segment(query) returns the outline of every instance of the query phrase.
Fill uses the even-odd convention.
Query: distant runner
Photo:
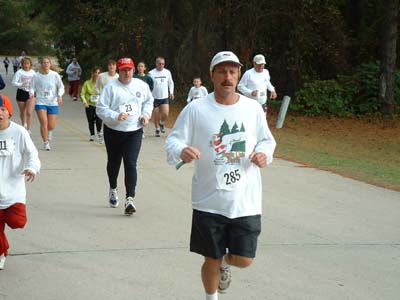
[[[165,133],[165,126],[164,122],[167,118],[169,113],[169,99],[174,100],[174,84],[171,73],[168,69],[165,68],[165,59],[162,57],[156,57],[156,68],[151,70],[149,74],[152,78],[154,83],[154,87],[152,92],[154,99],[154,109],[153,113],[155,128],[155,136],[160,138],[160,133]]]

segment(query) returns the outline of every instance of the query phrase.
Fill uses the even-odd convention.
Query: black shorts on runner
[[[163,99],[154,99],[154,100],[153,104],[154,108],[158,107],[163,104],[169,104],[169,99],[167,98]]]
[[[17,89],[16,100],[22,102],[26,102],[29,98],[29,92],[19,89]]]
[[[253,258],[255,257],[258,237],[261,231],[261,216],[259,215],[235,218],[231,219],[221,215],[195,210],[193,210],[192,221],[192,226],[190,242],[190,251],[209,257],[216,258],[221,258],[228,252],[235,255]]]

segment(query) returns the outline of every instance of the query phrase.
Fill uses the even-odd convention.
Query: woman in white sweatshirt
[[[20,113],[21,124],[30,132],[31,125],[32,121],[32,114],[34,102],[31,98],[30,100],[29,92],[31,84],[32,79],[36,72],[32,68],[32,61],[30,57],[26,57],[22,59],[22,69],[19,69],[14,75],[12,82],[13,86],[17,87],[17,92],[16,97],[17,103]]]
[[[40,124],[40,131],[44,144],[44,150],[51,150],[49,141],[52,139],[52,130],[54,130],[59,112],[59,107],[62,103],[62,96],[65,90],[60,75],[54,71],[51,70],[51,63],[50,58],[44,57],[41,62],[41,69],[33,76],[30,92],[30,96],[31,98],[35,97],[35,108]]]

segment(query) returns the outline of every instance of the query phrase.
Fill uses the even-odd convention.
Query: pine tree
[[[235,122],[232,128],[231,133],[235,133],[239,132],[239,130],[236,122]]]
[[[231,133],[229,127],[228,123],[227,123],[225,119],[222,125],[221,126],[220,131],[221,137],[220,136],[221,140],[223,136]]]

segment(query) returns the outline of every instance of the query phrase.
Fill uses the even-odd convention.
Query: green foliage
[[[317,80],[304,84],[303,89],[296,93],[295,101],[291,105],[292,110],[304,113],[309,116],[326,115],[347,116],[349,115],[348,106],[349,99],[345,95],[344,90],[340,84],[335,80]]]
[[[0,0],[0,53],[10,55],[19,56],[21,51],[24,50],[30,55],[36,55],[39,53],[51,53],[51,41],[48,35],[48,25],[44,23],[42,18],[38,17],[33,17],[31,14],[32,8],[29,0],[12,1],[4,0]]]
[[[352,100],[349,109],[353,114],[365,114],[378,113],[381,109],[382,104],[379,99],[380,61],[361,64],[359,67],[357,67],[354,73],[350,75],[339,75],[338,78],[346,93]],[[395,97],[398,105],[400,105],[400,69],[396,70],[395,91]]]
[[[361,114],[377,112],[379,109],[378,92],[379,94],[379,68],[378,64],[374,63],[367,64],[363,64],[358,68],[354,74],[346,76],[338,76],[344,87],[349,96],[352,100],[351,105],[352,111],[356,114]]]
[[[303,88],[296,93],[295,100],[291,106],[291,110],[313,116],[318,115],[325,115],[346,116],[352,114],[359,115],[380,113],[382,104],[379,99],[379,86],[380,66],[380,62],[371,62],[369,63],[361,64],[352,75],[339,75],[337,80],[315,80],[309,83],[304,84]],[[400,69],[396,70],[395,93],[396,104],[398,108],[400,107]]]
[[[175,83],[176,103],[184,102],[194,76],[201,76],[204,86],[213,91],[208,68],[212,55],[221,50],[233,50],[246,67],[252,67],[252,57],[260,52],[265,55],[273,83],[279,94],[292,96],[307,82],[337,78],[337,74],[357,74],[355,68],[363,62],[375,60],[379,43],[378,34],[382,24],[382,1],[314,0],[277,0],[271,1],[249,0],[245,1],[229,0],[214,1],[208,0],[149,0],[100,0],[94,1],[72,0],[0,0],[0,26],[5,29],[0,34],[0,49],[28,49],[31,54],[35,50],[40,54],[47,54],[49,46],[54,47],[61,66],[65,69],[71,58],[76,55],[84,71],[83,78],[88,78],[93,65],[100,65],[105,71],[108,58],[117,59],[122,56],[130,56],[136,61],[145,61],[149,69],[153,68],[155,56],[165,56],[166,67],[171,70]],[[319,111],[325,114],[343,114],[344,106],[346,113],[363,113],[376,111],[380,108],[376,99],[376,83],[367,85],[373,72],[372,67],[361,71],[361,77],[338,78],[342,91],[331,82],[314,82],[309,94],[314,95],[318,89],[323,94],[323,104],[294,102],[294,107],[300,111],[309,107],[313,114]]]

